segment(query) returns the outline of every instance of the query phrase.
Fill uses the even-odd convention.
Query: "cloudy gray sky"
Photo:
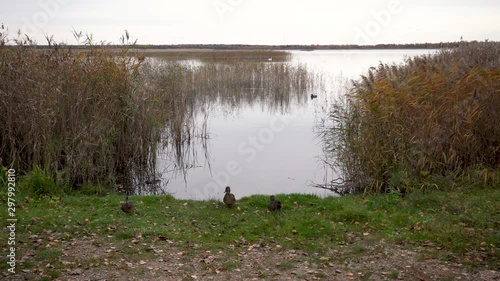
[[[57,41],[72,44],[76,42],[71,33],[72,29],[92,33],[96,40],[117,43],[124,30],[128,30],[133,38],[140,44],[315,44],[366,44],[458,41],[462,35],[465,40],[488,40],[500,41],[500,0],[352,0],[338,1],[332,0],[167,0],[15,0],[0,0],[0,22],[14,35],[19,29],[44,44],[43,33],[53,35]]]

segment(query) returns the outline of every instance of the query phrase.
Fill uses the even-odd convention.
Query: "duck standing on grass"
[[[281,202],[276,200],[275,201],[275,196],[270,196],[270,200],[268,208],[271,212],[273,211],[280,210],[282,206]]]
[[[235,203],[235,198],[234,194],[230,193],[231,191],[229,186],[228,185],[225,189],[225,194],[223,200],[223,201],[228,208],[231,208]]]
[[[121,210],[126,213],[133,213],[135,212],[135,208],[134,204],[130,201],[128,196],[126,196],[125,203],[124,201],[121,205]]]

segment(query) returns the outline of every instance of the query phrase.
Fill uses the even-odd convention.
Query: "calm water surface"
[[[272,107],[262,103],[246,104],[230,108],[225,105],[213,105],[205,115],[199,117],[198,123],[206,122],[209,139],[196,139],[186,164],[190,168],[185,172],[172,173],[172,163],[165,155],[159,154],[159,171],[162,175],[162,188],[176,198],[201,200],[222,198],[225,186],[229,185],[237,198],[257,194],[303,193],[324,196],[333,194],[329,191],[312,187],[310,183],[324,183],[336,177],[322,162],[322,143],[316,134],[316,126],[326,114],[333,99],[339,94],[343,94],[350,79],[356,79],[371,67],[375,67],[380,63],[402,63],[405,57],[435,52],[428,50],[377,50],[337,51],[292,51],[292,63],[306,65],[309,71],[313,71],[317,76],[319,81],[311,92],[307,93],[308,98],[281,108]],[[310,93],[317,95],[316,99],[310,99]]]

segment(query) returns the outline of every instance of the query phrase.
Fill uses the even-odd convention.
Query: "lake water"
[[[312,91],[307,93],[307,98],[292,103],[285,108],[277,108],[264,103],[243,104],[235,108],[229,108],[225,105],[213,105],[206,116],[198,117],[198,123],[205,121],[209,138],[196,140],[186,164],[189,168],[183,173],[171,174],[171,161],[159,153],[158,169],[162,176],[162,188],[176,198],[202,200],[222,198],[225,186],[229,185],[237,198],[257,194],[283,194],[293,193],[316,194],[322,196],[335,195],[329,191],[312,187],[312,183],[324,183],[336,177],[322,161],[322,141],[317,136],[317,126],[327,112],[333,99],[344,92],[350,80],[355,79],[380,63],[403,63],[405,57],[431,53],[436,50],[364,50],[354,51],[336,50],[332,51],[292,51],[291,63],[307,65],[308,71],[314,71],[320,81]],[[313,100],[309,97],[311,93],[317,95]]]

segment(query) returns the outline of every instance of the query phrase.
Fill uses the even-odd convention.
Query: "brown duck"
[[[275,201],[275,196],[270,196],[270,200],[268,208],[271,212],[273,211],[280,210],[282,206],[281,202],[276,200]]]
[[[134,204],[130,201],[128,195],[125,200],[126,201],[121,204],[121,210],[126,213],[133,213],[135,212],[135,208]]]
[[[228,185],[225,189],[225,194],[223,198],[223,201],[227,207],[231,208],[235,203],[235,198],[234,194],[230,193],[231,191],[229,186]]]

